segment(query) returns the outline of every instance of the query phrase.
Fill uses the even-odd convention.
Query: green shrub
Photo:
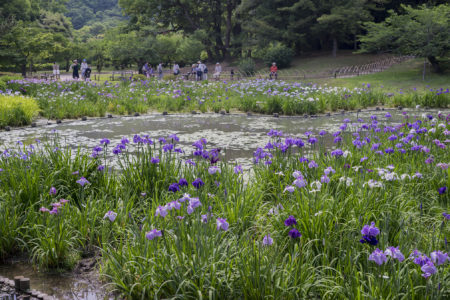
[[[21,126],[30,124],[33,118],[37,115],[39,111],[39,107],[36,101],[32,98],[21,96],[0,95],[0,128],[10,125],[11,126]]]
[[[3,76],[0,76],[0,81],[6,83],[7,83],[12,80],[18,80],[23,79],[23,77],[18,75],[7,75]]]
[[[141,74],[135,74],[132,76],[132,80],[135,81],[143,81],[147,80],[147,77],[145,75]]]
[[[173,81],[177,80],[178,77],[176,75],[170,74],[166,74],[168,75],[164,75],[163,79],[165,80],[169,80],[167,81],[171,80]]]
[[[256,65],[253,59],[251,58],[244,58],[240,60],[238,65],[241,72],[242,73],[246,75],[244,76],[249,76],[254,75],[256,69]]]
[[[4,82],[0,80],[0,91],[5,91],[7,88],[7,84]]]
[[[274,62],[276,62],[278,67],[280,68],[284,68],[290,66],[291,63],[294,55],[294,51],[290,48],[280,43],[279,43],[269,46],[265,53],[263,55],[263,60],[265,64],[269,66]]]

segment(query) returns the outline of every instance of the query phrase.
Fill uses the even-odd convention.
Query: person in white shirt
[[[86,59],[83,59],[83,61],[81,65],[81,74],[83,81],[85,78],[85,72],[88,67],[88,65]]]
[[[54,62],[53,69],[53,74],[55,79],[59,79],[60,78],[60,74],[59,65],[57,62]]]
[[[158,77],[161,81],[163,78],[163,68],[162,63],[160,63],[157,68],[158,76]]]
[[[214,73],[213,75],[216,80],[218,80],[220,77],[222,70],[222,68],[219,62],[217,62],[215,68]]]
[[[176,63],[174,63],[173,70],[173,74],[176,75],[174,76],[179,75],[180,71],[180,68],[178,64]]]

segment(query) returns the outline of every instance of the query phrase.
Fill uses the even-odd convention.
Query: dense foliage
[[[427,58],[437,73],[442,71],[439,59],[450,59],[450,5],[441,5],[429,8],[424,5],[419,9],[414,9],[410,7],[402,6],[406,13],[402,15],[390,10],[390,16],[382,23],[367,23],[366,28],[369,33],[361,38],[362,45],[361,52],[386,51],[391,51],[402,54],[413,55]]]
[[[449,122],[443,114],[414,116],[404,113],[399,121],[391,121],[391,113],[381,112],[366,119],[348,119],[332,132],[309,132],[296,136],[286,136],[280,131],[270,130],[267,146],[255,150],[252,169],[246,171],[239,165],[222,162],[219,149],[211,149],[206,139],[194,141],[191,148],[185,149],[178,144],[180,137],[173,134],[153,141],[147,135],[135,135],[131,140],[125,137],[116,145],[103,138],[92,151],[65,148],[54,132],[47,141],[27,145],[19,141],[14,148],[1,151],[0,160],[0,258],[6,258],[17,252],[27,253],[40,269],[71,269],[81,256],[97,256],[105,279],[127,299],[175,298],[248,299],[278,298],[283,299],[313,298],[322,299],[449,299],[450,271],[448,237],[450,233],[449,192],[450,177],[448,144]]]
[[[360,0],[317,1],[297,0],[228,0],[224,1],[170,0],[98,0],[94,1],[80,0],[13,0],[0,3],[0,66],[11,71],[33,71],[33,64],[59,61],[67,70],[71,60],[85,58],[100,71],[106,66],[118,68],[133,67],[141,70],[143,62],[148,61],[153,65],[162,62],[170,65],[176,61],[182,66],[189,65],[198,60],[220,61],[232,58],[250,58],[262,61],[278,60],[280,67],[289,66],[292,56],[316,50],[330,50],[335,57],[339,48],[357,49],[361,46],[364,52],[392,52],[427,57],[437,72],[443,66],[438,63],[448,55],[448,40],[450,28],[448,17],[449,6],[446,1]]]

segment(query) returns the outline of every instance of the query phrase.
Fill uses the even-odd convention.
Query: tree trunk
[[[65,66],[66,72],[69,72],[70,68],[70,61],[68,58],[66,61],[66,68]]]
[[[337,51],[338,45],[337,38],[335,37],[333,37],[333,41],[332,56],[335,57],[337,56]]]
[[[233,9],[232,0],[227,0],[227,8],[226,27],[225,48],[227,48],[227,50],[230,46],[231,37],[232,27],[232,15]]]
[[[26,63],[23,63],[21,66],[21,72],[23,77],[25,78],[26,76]]]
[[[432,68],[435,73],[441,73],[442,71],[442,70],[440,66],[438,61],[435,56],[428,56],[427,58],[428,60],[431,64]]]

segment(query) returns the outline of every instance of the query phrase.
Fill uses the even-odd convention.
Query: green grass
[[[234,171],[234,165],[226,162],[210,163],[215,153],[206,142],[199,141],[194,144],[207,158],[162,150],[171,144],[177,149],[176,137],[171,136],[165,145],[141,136],[139,143],[128,143],[124,139],[113,157],[109,155],[114,145],[101,144],[94,152],[65,148],[56,134],[52,134],[46,142],[32,146],[19,144],[0,156],[0,259],[5,259],[19,253],[29,255],[33,263],[41,269],[71,269],[79,258],[89,256],[100,250],[100,270],[104,280],[125,299],[200,299],[427,299],[448,299],[450,286],[450,263],[435,264],[436,272],[427,279],[423,278],[421,267],[407,257],[416,249],[429,256],[432,251],[448,252],[449,221],[441,214],[450,212],[449,191],[439,194],[438,189],[450,185],[450,171],[442,163],[450,160],[448,149],[442,144],[449,129],[444,116],[417,120],[406,115],[405,120],[410,126],[392,126],[388,119],[380,116],[377,124],[370,119],[365,120],[379,129],[361,129],[362,125],[349,123],[341,134],[342,140],[336,144],[345,154],[333,156],[325,145],[332,137],[330,132],[321,138],[316,131],[317,142],[292,145],[286,137],[272,136],[271,143],[276,148],[258,149],[257,162],[243,174]],[[390,257],[380,266],[367,258],[377,248],[384,250],[390,246],[398,247],[407,259],[401,262]],[[380,230],[377,246],[360,243],[362,226],[373,222]],[[178,191],[168,189],[182,178],[189,183]],[[288,185],[295,185],[295,179],[307,181],[304,186],[298,185],[292,193],[285,190]],[[146,235],[153,229],[161,230],[161,235],[151,239]],[[217,227],[218,219],[226,219],[229,225],[227,229]],[[294,228],[300,231],[301,237],[291,238],[288,233]],[[269,233],[274,242],[266,246],[261,242]],[[109,211],[117,213],[116,219],[111,221],[104,216]],[[205,184],[197,189],[192,183],[199,177]],[[296,218],[296,224],[286,225],[285,221],[290,215]],[[356,133],[365,144],[355,148]],[[82,176],[90,182],[82,187],[78,182]],[[56,210],[57,214],[41,211],[41,207]],[[380,187],[370,187],[371,180],[381,183]],[[319,184],[325,173],[330,181]],[[415,145],[422,145],[422,151],[414,151]],[[196,199],[202,203],[189,209]],[[168,215],[157,214],[164,207]],[[386,148],[395,148],[394,153],[388,154]],[[396,147],[401,139],[404,145]],[[380,152],[371,149],[379,147]]]
[[[370,83],[373,88],[379,89],[384,91],[395,92],[401,91],[406,92],[412,92],[414,88],[420,91],[426,91],[430,89],[449,88],[450,84],[450,71],[440,74],[432,73],[429,67],[426,68],[426,73],[425,80],[422,80],[423,63],[423,59],[413,59],[393,66],[382,72],[358,76],[350,78],[346,78],[311,80],[311,82],[322,84],[327,84],[331,86],[351,87],[360,87],[364,84]]]
[[[39,107],[36,101],[32,98],[23,96],[9,95],[0,95],[0,128],[4,128],[6,126],[22,126],[30,124],[32,122],[33,118],[37,116],[39,111]]]

